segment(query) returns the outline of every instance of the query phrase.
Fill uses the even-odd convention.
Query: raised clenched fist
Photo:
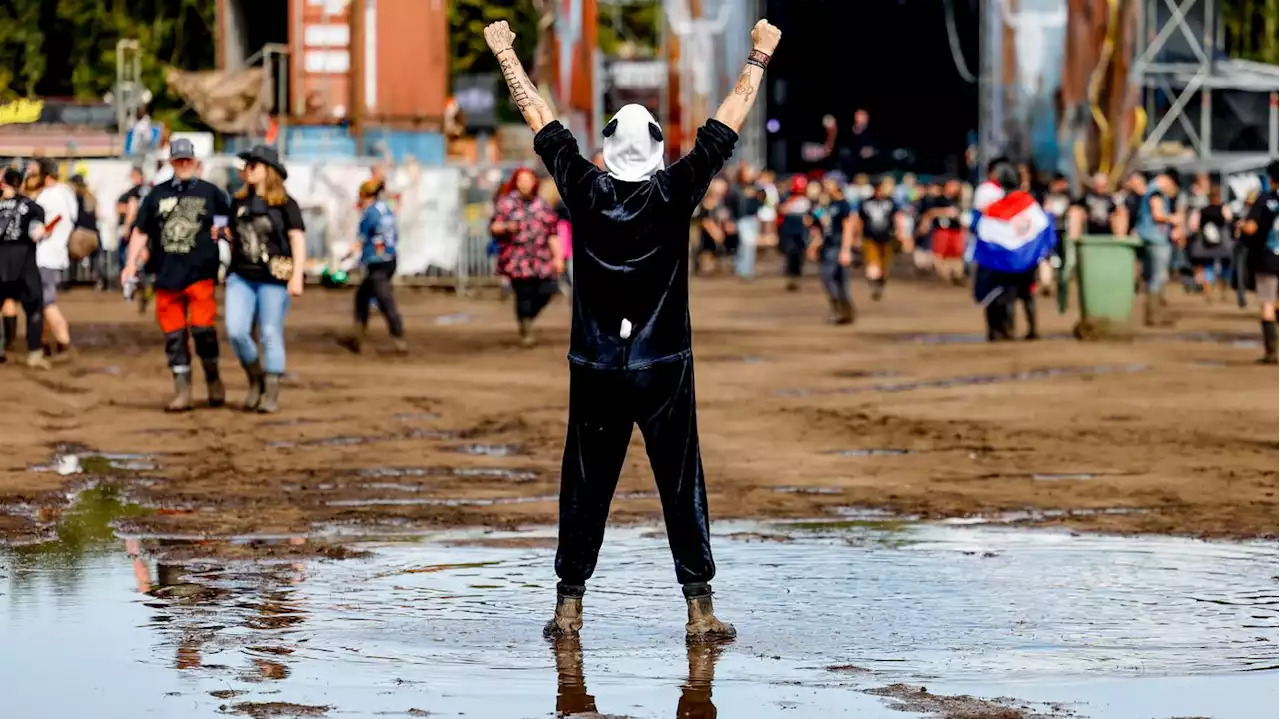
[[[753,49],[772,55],[780,42],[781,32],[777,27],[771,24],[765,19],[761,19],[754,27],[752,31]]]
[[[500,21],[489,24],[484,30],[484,34],[486,42],[491,50],[495,55],[504,51],[512,49],[515,35],[506,21]]]

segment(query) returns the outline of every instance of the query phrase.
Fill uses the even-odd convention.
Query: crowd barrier
[[[495,281],[488,228],[495,190],[511,169],[504,167],[423,167],[411,161],[387,170],[387,196],[399,219],[398,278],[404,283],[454,286],[460,292]],[[307,227],[310,272],[318,274],[324,266],[339,265],[350,253],[360,217],[356,194],[361,183],[371,177],[372,161],[288,160],[287,191],[301,206]],[[75,163],[73,169],[85,177],[87,186],[97,200],[97,221],[103,249],[101,270],[109,275],[119,271],[116,251],[120,240],[115,201],[129,189],[129,175],[134,163],[128,160],[86,160]],[[202,177],[233,193],[241,186],[233,156],[216,156],[203,160]],[[87,264],[77,268],[69,279],[85,280],[93,273]]]

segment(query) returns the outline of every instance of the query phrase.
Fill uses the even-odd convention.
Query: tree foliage
[[[1280,9],[1276,0],[1223,0],[1222,11],[1222,20],[1225,33],[1225,50],[1229,56],[1270,63],[1280,63]]]
[[[71,97],[81,100],[98,100],[115,87],[117,76],[117,42],[122,39],[138,40],[143,83],[155,98],[154,106],[160,116],[172,113],[181,103],[167,94],[163,75],[169,66],[187,69],[205,69],[213,67],[216,0],[6,0],[0,3],[0,80],[6,94],[30,97]]]

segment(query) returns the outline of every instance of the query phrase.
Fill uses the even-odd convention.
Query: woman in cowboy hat
[[[285,191],[284,182],[287,172],[274,148],[260,145],[238,156],[245,162],[245,184],[234,198],[231,227],[231,260],[226,284],[225,319],[231,344],[248,377],[249,389],[244,405],[245,409],[268,413],[277,411],[281,379],[285,371],[284,322],[291,299],[302,294],[306,247],[305,228],[299,205]],[[262,345],[260,354],[252,332],[256,320]]]

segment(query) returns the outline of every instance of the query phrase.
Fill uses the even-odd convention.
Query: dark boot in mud
[[[1031,295],[1024,302],[1024,312],[1028,327],[1027,333],[1024,337],[1025,340],[1034,341],[1039,339],[1037,313],[1037,302],[1035,296]]]
[[[544,637],[549,638],[576,636],[582,627],[582,600],[586,587],[560,584],[557,588],[557,602],[554,616],[545,626],[543,630]]]
[[[521,346],[527,349],[535,346],[536,342],[533,332],[533,325],[532,320],[526,319],[519,320],[518,328]]]
[[[357,323],[351,333],[338,339],[338,344],[356,355],[361,353],[366,333],[366,327]]]
[[[243,365],[248,381],[248,390],[243,405],[244,411],[256,411],[260,404],[263,392],[264,374],[259,360],[249,364]]]
[[[836,320],[836,325],[852,325],[858,317],[858,311],[854,310],[854,304],[846,299],[841,299]]]
[[[686,584],[682,589],[686,599],[688,610],[688,621],[686,625],[686,640],[690,643],[711,643],[732,641],[736,636],[736,629],[730,624],[721,621],[715,616],[711,588],[705,583]]]
[[[1157,294],[1148,293],[1145,297],[1144,306],[1144,325],[1148,327],[1168,327],[1173,326],[1174,322],[1166,309],[1163,297]]]
[[[278,374],[265,374],[263,381],[263,388],[260,401],[257,408],[258,413],[271,414],[278,412],[279,408],[279,396],[281,385],[282,376]]]
[[[206,380],[208,404],[213,408],[222,407],[225,403],[225,387],[220,377],[217,359],[210,360],[202,360],[202,366]]]
[[[399,355],[407,355],[409,352],[409,346],[407,342],[404,338],[392,338],[393,351]]]
[[[1264,351],[1264,356],[1257,361],[1261,364],[1277,364],[1278,359],[1277,348],[1277,323],[1274,319],[1270,321],[1262,320],[1262,328]]]
[[[175,396],[166,407],[166,412],[183,412],[191,410],[193,406],[191,376],[190,371],[174,373]]]

